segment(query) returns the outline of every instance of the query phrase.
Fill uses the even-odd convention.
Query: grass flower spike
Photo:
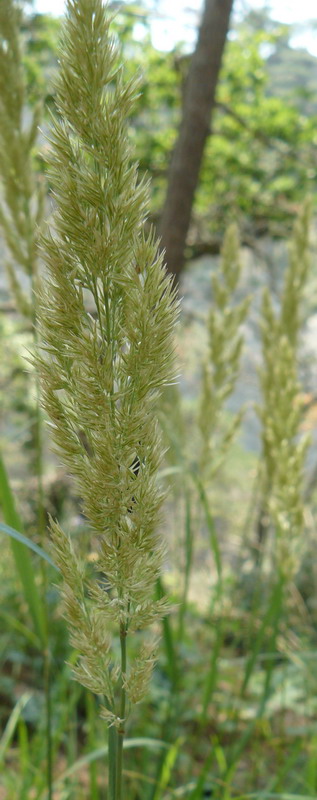
[[[38,103],[32,112],[28,109],[30,121],[26,122],[26,108],[28,100],[23,71],[22,55],[20,41],[21,8],[14,0],[1,0],[0,7],[0,175],[1,182],[0,213],[0,226],[9,256],[5,263],[11,291],[17,307],[21,314],[29,318],[33,317],[32,297],[28,296],[22,286],[17,267],[29,277],[33,287],[37,271],[38,226],[43,219],[44,194],[44,186],[40,176],[35,176],[33,161],[33,152],[38,133],[38,126],[41,116],[42,104]]]
[[[212,278],[212,286],[213,304],[208,317],[209,355],[203,369],[202,392],[198,423],[202,441],[201,456],[201,470],[211,477],[219,468],[239,426],[243,415],[243,410],[234,416],[229,424],[223,425],[223,410],[225,402],[234,390],[239,373],[241,356],[244,339],[242,332],[242,327],[247,315],[250,299],[246,298],[238,303],[233,304],[232,299],[238,287],[241,274],[241,266],[239,254],[239,237],[236,225],[232,224],[226,231],[221,256],[220,275],[215,274]],[[219,435],[219,426],[223,429]]]
[[[265,292],[263,298],[262,343],[264,364],[260,374],[263,404],[258,410],[262,425],[263,475],[263,507],[273,523],[276,531],[276,565],[286,580],[293,580],[304,523],[303,486],[304,462],[308,441],[307,437],[299,438],[302,410],[299,398],[301,389],[298,377],[298,343],[302,302],[310,267],[309,246],[309,233],[311,214],[311,204],[307,200],[295,224],[289,255],[289,265],[285,274],[280,313],[274,311],[269,293]]]
[[[166,612],[165,600],[153,600],[153,588],[162,564],[163,547],[156,530],[162,495],[156,480],[162,450],[155,406],[162,386],[171,380],[174,369],[174,327],[176,316],[175,294],[165,271],[153,233],[145,234],[144,226],[148,197],[147,184],[138,180],[127,137],[127,118],[132,110],[137,91],[136,80],[126,83],[109,30],[109,15],[100,0],[69,0],[60,53],[60,72],[57,81],[57,105],[59,116],[54,120],[49,162],[56,203],[52,229],[43,240],[47,275],[39,293],[41,355],[37,360],[43,388],[43,403],[51,421],[53,435],[66,465],[75,479],[83,501],[83,509],[99,542],[98,573],[104,572],[104,582],[86,579],[70,540],[57,523],[52,523],[56,557],[63,575],[65,611],[72,633],[72,640],[80,655],[74,674],[83,685],[105,698],[102,714],[109,723],[118,727],[117,774],[121,773],[122,741],[129,703],[140,699],[145,692],[153,659],[153,647],[146,638],[134,663],[129,663],[127,641],[129,633],[148,627]],[[110,631],[120,634],[121,654],[116,663]],[[116,798],[121,796],[119,777],[109,786]]]

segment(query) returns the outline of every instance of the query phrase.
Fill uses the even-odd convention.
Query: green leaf
[[[5,622],[8,627],[22,635],[25,639],[33,647],[40,650],[41,643],[38,637],[35,632],[26,625],[21,622],[14,614],[11,614],[4,610],[5,609],[0,608],[0,619]]]
[[[178,637],[178,642],[181,643],[183,639],[184,631],[184,621],[187,609],[189,586],[193,555],[193,531],[191,513],[191,504],[189,491],[185,495],[185,560],[184,583],[182,599],[179,610]]]
[[[1,529],[8,534],[9,532],[12,551],[17,571],[23,587],[24,595],[26,601],[33,621],[35,630],[42,643],[44,643],[46,638],[45,629],[45,620],[43,610],[43,606],[40,595],[35,582],[33,565],[30,555],[25,545],[29,546],[29,540],[24,537],[22,533],[23,529],[23,523],[15,507],[15,503],[4,464],[0,454],[0,506],[6,524],[1,523]]]
[[[203,484],[198,475],[197,476],[193,470],[191,476],[198,489],[199,494],[203,509],[204,509],[206,522],[210,535],[210,543],[215,562],[219,584],[219,588],[221,588],[222,564],[221,556],[217,534],[213,518],[210,509],[207,495]]]
[[[304,795],[284,793],[269,793],[262,791],[252,793],[240,795],[235,797],[235,800],[315,800],[315,795]]]
[[[31,693],[24,693],[19,699],[12,711],[0,740],[0,764],[2,763],[11,740],[14,734],[15,729],[23,709],[31,697]]]
[[[9,535],[13,539],[19,542],[30,549],[38,555],[49,563],[53,568],[59,571],[58,567],[56,565],[47,553],[40,547],[29,538],[23,534],[13,528],[9,526],[4,523],[0,523],[0,530]]]
[[[214,757],[213,748],[209,755],[204,764],[197,781],[196,785],[193,790],[189,796],[189,800],[199,800],[203,795],[204,790],[209,770],[210,770],[211,766]]]
[[[162,621],[163,633],[163,640],[166,656],[166,666],[173,689],[177,686],[179,677],[178,673],[177,656],[177,650],[174,633],[169,617],[165,616]],[[156,595],[159,600],[164,597],[166,593],[165,593],[161,578],[159,577],[156,582]]]
[[[73,764],[55,781],[54,788],[56,788],[66,780],[86,766],[97,760],[101,759],[108,755],[108,748],[106,745],[88,753]],[[125,750],[140,747],[152,749],[170,749],[170,745],[162,740],[146,738],[147,737],[139,737],[125,740],[123,746]]]
[[[181,747],[184,741],[180,736],[169,748],[163,761],[161,773],[154,797],[154,800],[160,800],[161,792],[167,788],[175,762],[178,756]]]

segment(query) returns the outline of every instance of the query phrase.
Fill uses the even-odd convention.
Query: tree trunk
[[[159,232],[162,239],[162,247],[166,252],[167,267],[177,281],[184,264],[184,250],[190,222],[191,212],[206,140],[210,131],[210,120],[215,101],[216,88],[233,4],[233,0],[206,0],[196,48],[191,60],[184,99],[183,114],[179,134],[171,161],[166,199],[162,214]]]

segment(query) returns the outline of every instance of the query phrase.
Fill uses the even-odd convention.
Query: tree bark
[[[179,134],[170,164],[167,193],[160,224],[159,231],[166,254],[167,267],[177,281],[184,264],[184,250],[190,222],[191,212],[206,140],[210,132],[210,120],[215,101],[216,88],[224,49],[229,26],[230,16],[234,0],[206,0],[196,48],[191,60],[184,97],[183,114]]]

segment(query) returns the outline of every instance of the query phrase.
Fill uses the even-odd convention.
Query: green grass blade
[[[0,522],[0,530],[10,536],[11,538],[32,550],[34,552],[42,558],[48,563],[55,569],[59,571],[58,567],[54,563],[48,554],[40,547],[29,538],[24,535],[10,526]]]
[[[284,782],[285,777],[290,774],[291,769],[297,764],[301,754],[303,745],[302,740],[298,740],[292,747],[289,757],[285,759],[275,775],[272,778],[266,788],[266,793],[263,793],[263,800],[266,800],[267,797],[275,791],[283,788]]]
[[[187,493],[185,499],[185,567],[184,584],[182,600],[180,606],[179,612],[178,633],[178,640],[181,644],[184,634],[184,621],[186,613],[188,598],[189,584],[193,555],[193,534],[191,518],[191,506],[189,493]]]
[[[209,667],[207,673],[204,687],[202,708],[201,717],[201,725],[203,726],[207,723],[208,709],[216,687],[218,676],[219,659],[223,642],[223,620],[221,616],[217,625],[215,642],[212,650]]]
[[[217,533],[212,515],[210,510],[208,498],[204,487],[199,477],[192,472],[192,477],[197,487],[202,505],[205,513],[205,517],[210,536],[210,542],[215,562],[219,584],[221,583],[222,569],[222,562]]]
[[[214,756],[213,750],[212,749],[203,767],[199,776],[195,787],[192,792],[188,796],[188,800],[200,800],[203,796],[203,794],[205,787],[207,776],[213,760]]]
[[[41,599],[34,578],[34,571],[30,555],[24,543],[11,534],[10,535],[11,547],[17,571],[23,587],[24,595],[26,601],[33,621],[35,630],[42,643],[46,642],[45,629],[45,619]],[[16,533],[22,534],[23,528],[22,521],[16,509],[13,495],[10,486],[7,474],[1,455],[0,456],[0,507],[7,527]],[[4,530],[3,522],[0,527]],[[7,528],[4,532],[9,533]]]
[[[22,711],[31,697],[31,693],[24,693],[19,699],[12,711],[9,718],[1,738],[0,743],[0,764],[2,763],[11,740],[13,736]]]
[[[265,800],[284,800],[316,800],[316,795],[304,795],[285,793],[271,793],[267,794],[262,791],[257,792],[249,793],[244,793],[243,795],[235,796],[235,800]]]
[[[176,689],[178,682],[177,653],[174,638],[174,634],[169,617],[165,616],[162,621],[163,631],[163,641],[165,649],[166,657],[167,669],[172,686]],[[165,594],[161,579],[158,577],[156,585],[157,596],[160,600]]]
[[[162,766],[160,778],[154,795],[154,800],[159,800],[162,796],[162,792],[167,788],[175,762],[177,758],[182,744],[184,740],[180,738],[171,745],[165,756]]]
[[[232,751],[228,759],[228,768],[223,779],[228,782],[232,777],[237,768],[240,755],[245,749],[251,737],[257,722],[263,715],[266,706],[270,691],[272,674],[274,666],[274,657],[279,628],[283,598],[283,593],[284,585],[282,579],[277,581],[273,590],[271,600],[266,617],[264,618],[265,628],[261,634],[261,641],[256,641],[253,652],[251,655],[252,666],[251,671],[247,663],[247,674],[249,679],[252,673],[255,662],[254,654],[256,651],[256,658],[267,626],[271,621],[272,629],[270,640],[270,647],[273,657],[270,657],[266,667],[264,685],[262,695],[255,715],[232,749]],[[243,695],[243,686],[241,692]]]
[[[41,642],[35,632],[25,625],[18,619],[12,614],[11,614],[5,610],[0,608],[0,617],[12,630],[17,632],[22,635],[29,644],[37,649],[40,649]]]
[[[19,772],[22,777],[26,776],[30,769],[30,753],[28,729],[23,717],[19,716],[17,733],[18,741],[18,748],[19,768]],[[26,794],[22,786],[22,800]]]
[[[306,784],[308,788],[312,792],[317,795],[317,736],[313,736],[310,745],[309,751],[309,755],[306,770]]]
[[[54,789],[56,789],[66,780],[73,775],[80,771],[85,767],[90,765],[95,761],[107,757],[109,752],[108,746],[107,745],[96,749],[80,758],[65,771],[54,783]],[[144,737],[138,737],[125,740],[124,745],[125,750],[142,747],[156,750],[165,749],[169,750],[170,745],[162,740],[152,739]]]
[[[251,653],[246,665],[245,673],[241,691],[242,696],[245,693],[257,659],[259,654],[262,643],[268,627],[280,616],[281,603],[282,599],[282,586],[280,580],[275,585],[269,605],[257,634]]]

